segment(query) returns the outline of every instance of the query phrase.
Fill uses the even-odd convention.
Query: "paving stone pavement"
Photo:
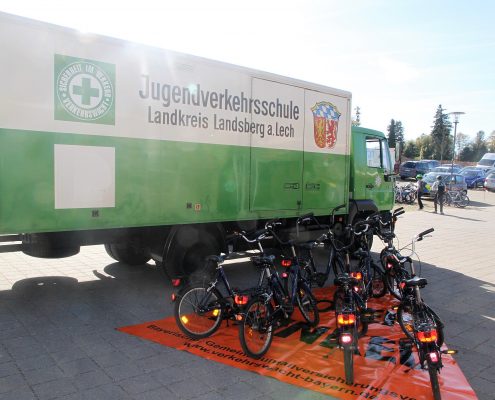
[[[114,328],[161,318],[172,314],[171,287],[152,262],[140,267],[131,267],[117,263],[107,256],[102,246],[84,247],[79,255],[67,259],[45,260],[31,258],[20,253],[0,254],[0,399],[18,400],[29,399],[47,400],[178,399],[319,399],[328,397],[249,372],[236,369],[118,332]],[[495,263],[494,259],[495,193],[470,191],[471,204],[467,209],[445,208],[445,215],[433,214],[433,204],[427,200],[424,212],[410,206],[397,225],[397,233],[402,245],[406,245],[413,235],[434,226],[435,232],[415,247],[422,263],[422,274],[430,283],[422,292],[427,302],[439,313],[446,325],[446,341],[450,347],[459,349],[460,353],[455,357],[480,399],[495,400]],[[242,277],[243,270],[233,270],[229,275],[234,281]],[[380,251],[380,244],[375,241],[374,250]]]

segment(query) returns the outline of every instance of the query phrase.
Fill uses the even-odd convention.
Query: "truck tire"
[[[128,243],[122,244],[105,244],[105,249],[108,255],[117,261],[125,264],[134,266],[146,264],[151,258],[147,251],[143,248],[137,247]]]
[[[205,260],[208,255],[218,255],[222,250],[221,242],[219,236],[212,231],[201,227],[189,226],[182,226],[172,232],[167,240],[164,252],[162,267],[166,277],[170,279],[177,278],[186,278],[191,282],[198,282],[212,275],[214,271],[210,271]]]
[[[34,257],[41,258],[63,258],[72,256],[78,254],[80,250],[80,246],[64,241],[64,237],[58,234],[48,233],[41,233],[39,234],[31,234],[27,235],[27,240],[23,241],[23,245],[22,250],[24,254]]]

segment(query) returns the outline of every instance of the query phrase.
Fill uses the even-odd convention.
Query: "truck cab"
[[[389,210],[393,208],[394,202],[394,187],[393,166],[387,140],[384,134],[381,132],[365,128],[352,126],[351,147],[350,199],[356,203],[360,213],[367,211],[372,212]]]

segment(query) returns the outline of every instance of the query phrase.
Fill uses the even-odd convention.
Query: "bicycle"
[[[435,400],[440,400],[441,396],[438,375],[443,366],[441,354],[455,354],[456,350],[441,350],[444,340],[443,323],[438,316],[424,301],[421,296],[420,289],[424,288],[427,284],[427,280],[416,275],[413,262],[411,264],[411,271],[412,277],[403,280],[400,284],[402,291],[401,301],[398,307],[396,315],[397,320],[401,328],[407,337],[417,349],[419,357],[419,364],[422,369],[427,369],[429,374],[432,391]],[[429,233],[433,232],[434,228],[430,228],[414,237],[411,243],[413,254],[415,243],[422,240]]]
[[[372,278],[370,272],[371,266],[370,255],[369,251],[360,249],[358,252],[362,258],[361,267],[358,271],[341,273],[334,280],[334,284],[339,288],[335,291],[333,301],[335,310],[335,314],[339,344],[344,353],[344,364],[346,384],[354,384],[354,354],[358,348],[358,338],[365,335],[368,329],[368,324],[374,322],[375,314],[375,310],[368,308],[367,304],[368,296],[373,294],[371,287]],[[345,247],[350,248],[356,236],[364,235],[372,223],[368,220],[358,222],[350,229],[352,234],[350,243]],[[385,286],[382,280],[383,286],[380,291],[380,295],[385,295]],[[361,230],[357,229],[362,226],[365,227]],[[362,279],[365,274],[368,278]]]
[[[450,190],[445,193],[445,204],[449,206],[454,205],[454,206],[459,208],[463,208],[469,205],[470,201],[469,196],[468,198],[467,194],[462,191],[454,191]]]
[[[207,257],[207,262],[215,264],[215,274],[213,280],[207,284],[190,284],[184,287],[177,295],[172,295],[175,301],[174,310],[174,315],[176,323],[183,333],[193,339],[202,339],[210,336],[218,330],[223,320],[236,320],[243,308],[247,304],[251,290],[243,291],[232,288],[228,280],[223,267],[224,261],[246,256],[241,253],[231,253],[218,256],[214,255]],[[244,233],[235,233],[234,237],[242,238],[246,243],[257,244],[259,251],[263,254],[263,249],[261,242],[267,235],[266,229],[254,233],[254,238],[250,239]],[[264,277],[260,275],[257,287],[262,285]],[[226,295],[222,294],[221,287],[222,285]]]
[[[327,231],[314,240],[303,243],[297,245],[299,255],[299,259],[303,272],[306,276],[312,287],[323,287],[327,281],[331,270],[336,277],[338,274],[346,271],[346,261],[342,255],[344,245],[337,240],[332,229],[335,225],[335,213],[339,210],[345,207],[345,203],[332,209],[330,219],[330,224]],[[319,247],[324,247],[328,249],[328,255],[326,265],[323,272],[318,267],[314,257],[313,250]],[[318,221],[312,213],[299,217],[296,222],[297,234],[299,236],[299,226],[304,224],[313,223],[321,230],[325,228]]]
[[[292,314],[297,306],[306,322],[313,328],[319,324],[319,312],[316,304],[316,300],[311,291],[310,284],[302,274],[295,249],[295,245],[292,241],[284,242],[275,234],[273,225],[268,224],[267,228],[276,240],[283,246],[290,246],[292,253],[292,257],[283,259],[282,264],[289,272],[284,272],[281,279],[275,268],[272,257],[259,257],[258,264],[262,269],[261,277],[266,277],[266,285],[259,287],[254,296],[250,299],[243,312],[243,316],[239,325],[239,337],[244,353],[255,360],[261,358],[269,349],[273,339],[274,329],[280,325],[283,320],[287,320]],[[289,285],[282,280],[289,280]]]

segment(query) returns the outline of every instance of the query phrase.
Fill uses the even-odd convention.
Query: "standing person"
[[[439,204],[440,208],[440,214],[444,215],[443,210],[443,206],[445,191],[446,189],[445,184],[442,179],[442,176],[438,175],[436,180],[433,184],[431,188],[431,192],[436,192],[434,199],[434,205],[435,209],[434,213],[437,213],[437,204]]]
[[[424,192],[425,187],[425,183],[422,178],[422,175],[418,174],[416,177],[417,181],[417,198],[419,209],[420,210],[424,209],[423,204],[421,197]]]

